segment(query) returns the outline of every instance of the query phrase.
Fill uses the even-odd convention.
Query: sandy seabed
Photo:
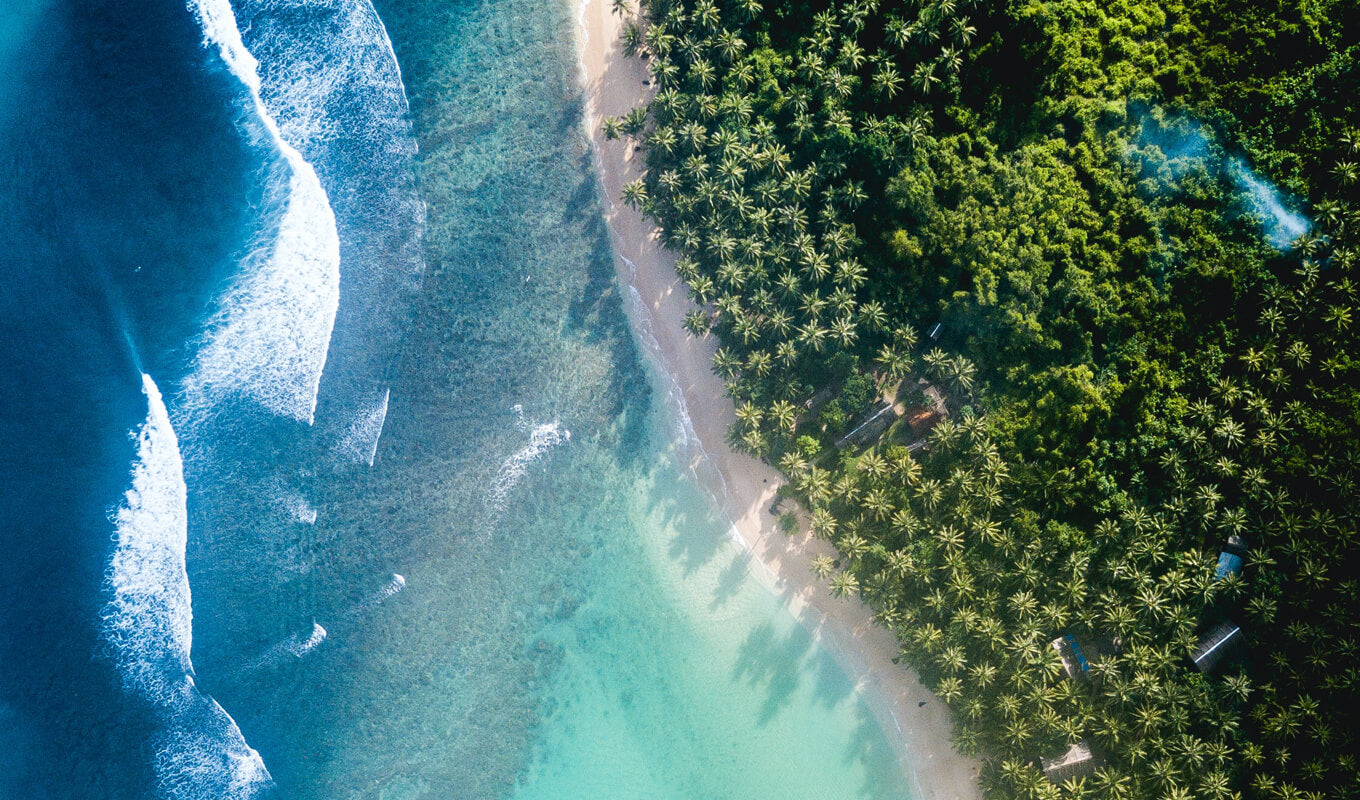
[[[735,420],[734,406],[709,364],[716,345],[713,337],[696,338],[683,329],[683,316],[695,306],[673,268],[675,257],[660,245],[654,225],[621,201],[622,185],[640,176],[645,168],[640,149],[630,139],[605,140],[599,126],[605,116],[621,116],[649,100],[652,90],[645,60],[624,56],[618,36],[623,24],[607,0],[581,0],[578,32],[585,97],[585,123],[594,146],[604,211],[612,235],[619,280],[636,302],[626,303],[631,323],[648,354],[675,383],[680,413],[687,423],[689,468],[733,523],[733,535],[757,563],[751,572],[781,595],[797,618],[827,644],[877,717],[917,789],[917,800],[969,800],[980,797],[977,779],[981,762],[958,753],[951,743],[952,723],[949,711],[910,670],[892,662],[899,649],[893,633],[872,623],[870,609],[858,599],[837,599],[809,568],[814,557],[835,553],[829,544],[804,531],[791,537],[779,531],[770,509],[783,476],[769,465],[732,449],[726,442],[726,431]]]

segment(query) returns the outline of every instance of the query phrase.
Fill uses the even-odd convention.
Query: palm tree
[[[887,100],[892,100],[900,91],[905,82],[896,68],[891,62],[883,61],[873,73],[872,80],[873,90]]]
[[[789,433],[794,431],[796,424],[796,410],[793,404],[787,400],[777,400],[772,405],[768,416],[774,420],[781,429]]]
[[[820,353],[824,345],[828,331],[815,321],[810,321],[798,329],[798,340],[802,343],[807,345],[813,352]]]
[[[943,679],[935,686],[935,694],[948,703],[954,703],[963,695],[963,685],[961,680],[955,676],[951,676]],[[946,648],[946,653],[952,648]]]
[[[844,598],[859,592],[859,582],[855,575],[847,571],[838,572],[831,582],[831,588],[835,596]]]
[[[781,470],[787,475],[797,480],[808,467],[808,463],[802,452],[796,449],[785,453],[781,458],[779,464]]]
[[[976,373],[976,368],[971,361],[960,355],[947,361],[946,376],[951,387],[956,391],[964,393],[971,393]]]
[[[638,209],[643,209],[647,202],[648,198],[648,194],[643,180],[639,179],[628,183],[622,187],[622,197],[626,204]]]
[[[691,18],[706,30],[712,30],[718,27],[721,17],[718,9],[713,0],[697,0],[694,5]]]
[[[830,491],[831,479],[829,472],[813,465],[808,467],[801,480],[801,484],[798,488],[806,494],[810,502],[815,505],[826,499]],[[825,511],[825,508],[813,508],[814,533],[817,529],[816,524],[818,519],[817,510]],[[834,517],[831,521],[831,525],[834,526]]]
[[[921,95],[929,95],[932,89],[941,83],[941,79],[934,74],[934,63],[921,62],[914,68],[912,76],[912,84]]]
[[[741,365],[740,359],[727,348],[720,348],[713,354],[713,368],[714,372],[725,379],[731,379],[735,377]]]
[[[1002,741],[1014,750],[1024,750],[1033,736],[1033,725],[1026,717],[1018,717],[1004,723],[1002,730]]]
[[[951,23],[951,27],[953,35],[960,44],[966,47],[971,41],[976,32],[976,28],[969,24],[969,18],[965,16],[954,18]]]
[[[757,406],[751,403],[741,403],[736,407],[735,412],[738,421],[748,429],[753,430],[757,429],[763,416],[763,411]]]
[[[769,375],[773,367],[773,360],[769,352],[765,350],[755,350],[747,357],[747,370],[753,375],[758,378],[764,378]]]
[[[697,337],[701,338],[707,334],[711,326],[711,321],[707,313],[700,310],[695,310],[686,314],[684,318],[684,327],[688,332]]]
[[[723,30],[716,38],[716,49],[726,62],[731,62],[741,55],[745,48],[745,42],[733,32],[728,30]]]
[[[836,318],[831,325],[831,334],[842,349],[849,349],[857,339],[858,335],[854,322],[849,316]]]
[[[690,73],[704,90],[708,90],[713,84],[717,78],[717,74],[715,68],[706,60],[701,58],[695,60],[690,67]]]

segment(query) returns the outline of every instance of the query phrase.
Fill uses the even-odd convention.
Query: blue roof
[[[1243,559],[1237,555],[1226,551],[1220,553],[1215,574],[1215,580],[1223,579],[1229,575],[1240,575],[1243,567]]]

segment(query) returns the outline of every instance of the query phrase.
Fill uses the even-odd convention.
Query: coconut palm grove
[[[956,747],[983,760],[982,787],[988,798],[1347,798],[1360,794],[1356,739],[1360,499],[1360,359],[1356,277],[1360,198],[1360,6],[1348,0],[851,0],[616,0],[629,55],[646,61],[655,93],[649,104],[603,123],[605,137],[636,141],[648,169],[623,195],[656,223],[697,306],[684,323],[693,336],[717,338],[713,364],[738,408],[730,441],[776,465],[789,478],[779,508],[788,531],[805,521],[839,553],[813,564],[839,595],[862,597],[900,640],[902,658],[951,709]]]

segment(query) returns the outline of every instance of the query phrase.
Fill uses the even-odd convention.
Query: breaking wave
[[[384,391],[380,399],[360,409],[358,415],[351,423],[336,446],[336,452],[358,463],[365,463],[371,467],[375,462],[378,444],[386,418],[390,397],[390,389]]]
[[[259,60],[260,93],[284,137],[312,164],[329,195],[336,220],[343,285],[335,323],[344,335],[337,337],[329,357],[322,404],[331,418],[324,435],[344,439],[351,419],[373,413],[372,401],[384,392],[398,343],[406,331],[397,321],[407,313],[407,302],[424,272],[423,235],[427,213],[410,166],[418,148],[411,130],[408,101],[393,47],[384,24],[369,0],[237,0],[235,7],[244,43]],[[364,440],[354,460],[370,460],[370,441]]]
[[[311,424],[339,302],[340,276],[340,248],[335,216],[315,170],[274,121],[282,98],[272,97],[268,104],[262,92],[258,61],[244,45],[229,0],[190,0],[189,6],[203,27],[205,44],[215,46],[230,70],[249,91],[256,116],[290,170],[282,215],[273,241],[252,251],[241,266],[239,279],[226,292],[185,388],[190,397],[202,398],[211,390],[248,397],[274,413]]]
[[[404,590],[406,586],[406,579],[402,575],[394,573],[386,584],[364,597],[356,606],[353,612],[354,615],[360,615],[368,612],[381,605],[389,599]]]
[[[102,631],[111,657],[120,670],[125,688],[159,710],[161,727],[156,737],[156,769],[158,793],[167,800],[213,797],[234,800],[257,797],[273,785],[258,753],[249,747],[236,724],[221,706],[195,688],[190,657],[192,642],[192,608],[185,558],[187,539],[187,493],[179,444],[159,389],[150,376],[142,374],[143,391],[148,401],[148,417],[135,435],[137,451],[131,474],[131,485],[112,515],[116,540],[104,582],[109,599],[101,613]]]
[[[528,431],[530,441],[505,460],[494,478],[488,494],[488,502],[493,512],[498,513],[504,510],[509,494],[517,487],[531,465],[551,449],[570,440],[571,432],[561,427],[559,422],[531,424],[524,418],[522,405],[516,404],[513,409],[517,416],[519,427]]]
[[[325,641],[329,634],[324,627],[314,621],[309,631],[296,633],[270,647],[247,664],[245,669],[249,671],[271,668],[292,659],[301,659]]]

